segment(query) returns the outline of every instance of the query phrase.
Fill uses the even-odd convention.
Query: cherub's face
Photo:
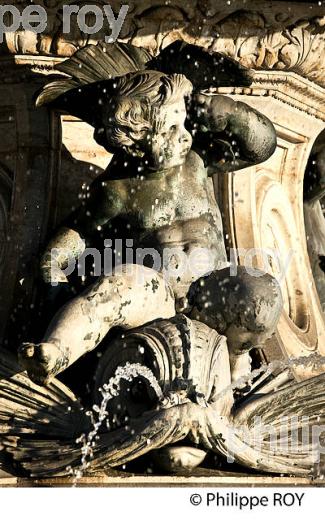
[[[186,130],[184,125],[186,117],[186,112],[185,101],[182,99],[176,103],[164,105],[160,107],[155,124],[157,130],[148,133],[146,137],[146,141],[144,145],[146,157],[149,163],[149,167],[154,170],[159,170],[166,169],[183,164],[192,144],[192,138],[190,133]]]

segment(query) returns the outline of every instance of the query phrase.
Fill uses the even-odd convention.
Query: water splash
[[[118,396],[121,390],[121,380],[132,382],[137,377],[141,377],[147,380],[149,384],[153,389],[159,401],[163,400],[164,396],[157,380],[153,373],[149,368],[137,363],[132,364],[128,362],[123,366],[119,366],[116,370],[114,375],[109,379],[108,383],[103,385],[99,390],[102,395],[102,400],[100,406],[94,405],[91,411],[85,412],[90,417],[93,428],[86,434],[82,434],[76,441],[77,444],[81,443],[81,462],[79,468],[73,468],[70,466],[66,468],[69,473],[74,476],[74,486],[81,477],[90,465],[90,461],[93,457],[93,449],[95,445],[95,440],[101,426],[106,420],[106,427],[110,430],[110,425],[108,416],[107,405],[110,400]],[[95,419],[94,413],[97,414],[97,419]]]

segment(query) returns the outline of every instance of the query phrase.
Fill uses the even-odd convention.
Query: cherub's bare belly
[[[124,221],[128,224],[129,235],[133,240],[136,250],[136,262],[160,271],[164,270],[177,295],[184,296],[192,282],[211,271],[225,267],[227,263],[224,241],[221,215],[214,194],[212,179],[208,177],[202,160],[195,152],[190,151],[183,166],[174,167],[158,177],[148,176],[144,180],[138,177],[117,182],[117,191],[124,190],[127,195],[125,207]]]
[[[215,269],[221,269],[227,265],[227,261],[222,230],[217,224],[215,217],[208,214],[182,221],[176,221],[153,231],[143,233],[138,244],[142,251],[137,257],[137,263],[142,263],[159,271],[164,271],[178,299],[185,296],[192,282]]]

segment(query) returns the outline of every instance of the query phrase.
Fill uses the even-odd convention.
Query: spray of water
[[[89,466],[90,461],[93,457],[93,449],[95,445],[95,440],[100,428],[105,420],[107,429],[111,427],[108,416],[107,405],[110,400],[119,395],[121,388],[121,381],[124,380],[130,382],[137,377],[141,377],[146,379],[157,395],[158,401],[162,401],[164,396],[157,380],[150,369],[138,363],[126,363],[125,366],[119,366],[114,375],[109,379],[108,383],[103,385],[99,390],[102,395],[102,400],[100,406],[94,405],[92,410],[85,413],[90,416],[93,428],[87,434],[83,434],[75,441],[81,445],[81,461],[80,465],[77,469],[70,467],[66,468],[70,474],[74,475],[74,485],[81,478]],[[97,418],[94,417],[96,413]]]

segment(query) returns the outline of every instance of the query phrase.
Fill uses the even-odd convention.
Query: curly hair
[[[105,103],[102,102],[102,109],[101,116],[102,126],[95,129],[95,138],[97,142],[113,153],[122,146],[128,153],[134,152],[138,143],[144,140],[148,131],[158,132],[163,120],[158,116],[159,110],[162,105],[168,105],[178,101],[191,93],[193,84],[182,74],[173,74],[169,75],[156,71],[147,70],[128,74],[115,79],[109,90],[103,89],[105,96]]]

